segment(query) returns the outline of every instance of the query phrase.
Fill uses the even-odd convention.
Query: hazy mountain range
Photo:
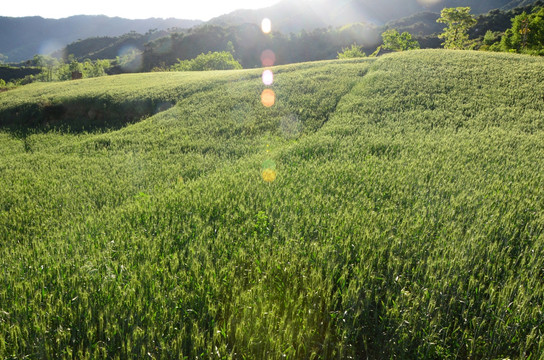
[[[285,0],[269,8],[257,10],[240,10],[212,19],[209,23],[220,25],[234,25],[242,23],[259,23],[265,17],[270,18],[275,29],[286,33],[332,26],[341,26],[346,24],[364,22],[382,25],[390,21],[413,15],[422,12],[439,12],[445,7],[470,6],[474,14],[485,13],[494,9],[500,9],[505,10],[532,4],[536,0],[378,0]]]
[[[271,7],[257,10],[239,10],[210,20],[208,24],[227,26],[249,23],[259,24],[264,17],[271,18],[274,30],[286,33],[312,30],[318,28],[364,22],[380,25],[423,12],[439,12],[443,7],[471,6],[473,14],[484,13],[494,9],[509,9],[534,3],[535,0],[365,0],[285,0]],[[109,36],[119,36],[133,31],[142,34],[154,29],[161,31],[171,28],[189,28],[203,23],[197,20],[163,19],[132,20],[102,16],[85,16],[81,15],[57,20],[38,17],[28,17],[18,18],[0,17],[0,54],[7,56],[9,62],[20,62],[31,58],[36,54],[48,54],[80,39]]]
[[[164,30],[171,28],[188,28],[203,23],[197,20],[161,19],[154,18],[143,20],[132,20],[116,17],[79,15],[61,19],[45,19],[41,17],[22,17],[18,18],[6,17],[0,17],[0,53],[7,56],[9,62],[23,61],[31,58],[36,54],[47,54],[59,49],[75,41],[92,37],[109,36],[119,36],[134,31],[138,33],[146,33],[151,29]]]

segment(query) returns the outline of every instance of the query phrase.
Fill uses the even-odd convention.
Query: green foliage
[[[190,359],[366,359],[538,359],[544,351],[542,304],[544,300],[544,183],[543,59],[517,55],[439,50],[406,52],[374,59],[341,60],[274,67],[277,103],[269,109],[260,104],[261,70],[213,72],[131,74],[60,83],[35,83],[0,94],[0,358],[109,359],[123,358]],[[39,116],[39,106],[50,111],[66,106],[65,120],[51,117],[46,125],[16,126]],[[108,125],[146,103],[150,111],[135,124]],[[77,132],[79,122],[94,122],[111,115],[102,127]],[[272,165],[278,177],[268,184],[261,179],[261,169]],[[64,121],[73,127],[61,128],[56,121]]]
[[[472,43],[469,39],[468,32],[469,29],[476,24],[476,20],[470,13],[470,7],[458,7],[454,8],[444,8],[441,12],[441,17],[436,21],[448,25],[438,37],[444,40],[443,46],[447,49],[467,49],[471,48]]]
[[[168,68],[182,60],[191,60],[203,53],[222,51],[235,51],[234,58],[245,68],[262,67],[261,55],[264,50],[272,50],[276,55],[276,65],[309,61],[336,59],[339,50],[354,43],[365,44],[364,51],[368,52],[376,48],[380,42],[380,31],[376,26],[369,24],[353,24],[339,28],[318,29],[296,33],[283,33],[263,34],[258,25],[248,24],[229,27],[207,25],[193,29],[185,33],[175,34],[155,40],[147,45],[143,55],[143,68],[149,70],[156,68]],[[229,41],[233,47],[229,47]]]
[[[366,55],[362,49],[362,46],[358,46],[357,44],[352,44],[351,47],[347,48],[342,48],[342,51],[338,53],[337,58],[340,59],[361,58],[366,57]]]
[[[222,70],[242,69],[242,66],[234,58],[232,53],[227,51],[221,52],[209,52],[206,54],[200,54],[195,59],[189,60],[178,60],[178,64],[171,67],[171,71],[199,71]]]
[[[491,46],[493,44],[499,39],[500,39],[500,33],[498,32],[494,32],[490,30],[488,30],[484,36],[483,40],[483,44],[487,46]]]
[[[531,14],[523,13],[512,19],[512,27],[506,31],[500,42],[500,49],[503,51],[513,51],[518,52],[544,55],[544,7],[536,7]]]
[[[385,49],[396,51],[403,51],[419,49],[420,47],[419,43],[415,40],[412,40],[412,36],[409,32],[404,32],[401,34],[395,29],[390,29],[382,33],[383,45],[381,46]]]

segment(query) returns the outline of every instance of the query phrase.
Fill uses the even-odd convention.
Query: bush
[[[222,70],[229,70],[242,69],[242,67],[238,61],[236,61],[230,52],[209,52],[206,54],[200,54],[195,59],[189,60],[178,60],[178,64],[173,65],[171,68],[172,71],[199,71]]]
[[[363,52],[362,47],[355,44],[352,44],[350,48],[344,48],[343,47],[342,52],[338,53],[338,59],[356,58],[365,57],[367,55]]]

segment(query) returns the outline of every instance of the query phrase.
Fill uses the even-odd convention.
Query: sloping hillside
[[[413,359],[498,358],[538,359],[544,352],[544,189],[544,59],[506,54],[428,50],[387,55],[375,60],[331,61],[274,67],[274,85],[264,86],[259,69],[227,72],[130,74],[61,83],[33,84],[0,94],[0,308],[0,358],[175,358],[328,359],[332,358]],[[265,108],[260,96],[265,88],[275,91],[275,104]]]

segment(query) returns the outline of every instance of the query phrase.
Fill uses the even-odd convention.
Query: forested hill
[[[144,33],[151,29],[164,30],[170,28],[189,28],[202,22],[197,20],[163,19],[130,20],[117,17],[113,18],[105,16],[85,16],[81,15],[60,19],[45,19],[41,17],[24,17],[20,18],[0,17],[0,53],[5,54],[10,62],[24,61],[31,58],[36,54],[49,53],[79,39],[101,36],[119,36],[134,31],[140,33]]]
[[[438,0],[383,0],[379,1],[371,0],[284,0],[278,4],[265,9],[255,10],[240,10],[212,19],[209,23],[219,25],[233,25],[245,23],[259,23],[264,16],[271,19],[275,29],[286,33],[332,26],[340,26],[348,23],[369,22],[380,25],[389,21],[409,16],[424,11],[438,12],[445,7],[470,6],[474,14],[485,13],[494,9],[501,9],[505,10],[520,6],[530,5],[536,0]]]
[[[471,38],[483,37],[488,30],[495,32],[503,32],[510,27],[514,17],[524,12],[531,13],[536,6],[544,6],[544,0],[528,1],[521,0],[509,3],[509,6],[501,9],[495,9],[483,14],[476,15],[477,25],[468,30]],[[440,12],[429,12],[418,13],[404,18],[394,20],[387,23],[385,27],[397,29],[400,33],[406,31],[419,38],[420,44],[423,45],[424,41],[421,37],[432,36],[436,38],[436,34],[441,33],[445,25],[436,21],[440,16]],[[516,8],[510,8],[513,3],[520,4]],[[442,41],[436,40],[440,43]]]

